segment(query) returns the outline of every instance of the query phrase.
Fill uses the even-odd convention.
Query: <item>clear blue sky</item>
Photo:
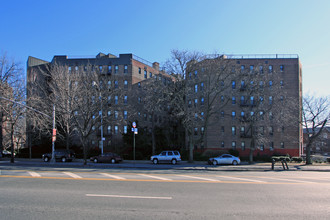
[[[303,65],[303,90],[318,95],[329,95],[330,69],[330,0],[324,0],[213,0],[76,0],[0,0],[0,18],[1,22],[0,41],[0,50],[7,53],[25,66],[28,56],[32,56],[50,61],[54,55],[85,56],[94,56],[100,52],[117,54],[124,53],[132,53],[151,62],[157,61],[163,63],[170,55],[171,49],[183,49],[199,51],[210,54],[216,52],[230,54],[298,54]]]

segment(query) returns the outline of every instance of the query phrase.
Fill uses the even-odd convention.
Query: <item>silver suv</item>
[[[157,164],[162,162],[171,163],[174,165],[181,161],[181,156],[179,152],[177,151],[163,151],[158,155],[151,156],[151,162],[152,160],[153,164]]]

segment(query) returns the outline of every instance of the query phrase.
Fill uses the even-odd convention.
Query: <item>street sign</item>
[[[138,134],[138,128],[134,128],[134,133],[137,134]]]
[[[133,122],[132,125],[133,128],[136,128],[136,122]]]
[[[56,129],[53,129],[53,136],[56,136]]]

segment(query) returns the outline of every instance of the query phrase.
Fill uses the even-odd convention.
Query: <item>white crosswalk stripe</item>
[[[69,172],[62,172],[65,174],[71,177],[78,179],[82,178],[82,177],[76,174]]]
[[[31,171],[27,172],[33,177],[41,177],[41,175],[35,172]]]
[[[257,180],[252,179],[242,178],[227,176],[217,176],[219,177],[231,179],[235,180],[239,180],[252,182],[265,183],[267,182],[263,181]]]
[[[143,174],[139,174],[140,176],[144,176],[145,177],[157,179],[162,180],[170,181],[173,179],[170,179],[162,177],[150,175]]]
[[[106,177],[109,177],[114,179],[123,180],[127,179],[116,175],[112,175],[107,173],[102,173],[100,174]]]
[[[186,178],[199,179],[199,180],[212,181],[219,181],[219,180],[207,178],[201,177],[192,176],[182,175],[176,175],[178,176]]]

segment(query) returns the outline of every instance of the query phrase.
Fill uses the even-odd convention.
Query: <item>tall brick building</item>
[[[240,156],[249,156],[251,147],[254,156],[259,155],[288,154],[292,156],[299,156],[302,151],[302,129],[299,123],[302,112],[302,67],[297,55],[235,55],[229,56],[224,55],[214,58],[206,58],[199,62],[191,63],[186,77],[187,83],[190,88],[187,103],[189,111],[194,114],[197,122],[193,125],[194,143],[194,149],[198,151],[212,150],[217,151],[226,151],[230,149],[238,150]],[[219,74],[218,79],[214,76]]]

